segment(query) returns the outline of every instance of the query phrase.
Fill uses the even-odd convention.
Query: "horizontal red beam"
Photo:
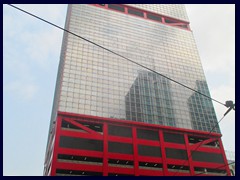
[[[185,144],[180,144],[174,143],[164,142],[166,148],[170,148],[179,149],[186,149],[186,148]]]
[[[109,123],[113,122],[116,126],[118,124],[124,126],[124,125],[129,127],[130,126],[134,126],[140,128],[145,128],[147,127],[152,129],[152,130],[156,129],[155,130],[163,129],[162,130],[174,131],[178,133],[191,133],[195,135],[193,136],[201,135],[205,135],[208,137],[219,137],[223,136],[221,134],[212,132],[210,136],[209,133],[210,132],[204,131],[194,130],[190,129],[180,128],[159,125],[146,123],[133,121],[127,120],[121,120],[117,119],[94,116],[81,114],[77,114],[73,113],[65,112],[58,111],[58,115],[62,116],[63,117],[82,118],[88,121],[97,122],[101,122],[101,123],[105,122]]]
[[[63,136],[67,136],[74,137],[83,138],[90,139],[103,140],[103,136],[97,136],[93,134],[86,133],[73,131],[69,130],[65,130],[61,129],[60,131],[60,135]]]
[[[155,170],[142,169],[139,171],[139,175],[150,176],[163,176],[163,173],[160,169],[160,167],[158,171],[157,169]]]
[[[184,164],[186,166],[190,165],[189,164],[188,160],[183,160],[175,159],[167,158],[167,164],[179,165],[183,165]]]
[[[168,171],[168,176],[191,176],[190,171],[189,173],[179,172],[178,171],[174,172]]]
[[[116,167],[108,166],[108,173],[113,173],[126,174],[130,174],[134,175],[134,168],[128,168],[120,167]]]
[[[93,165],[83,164],[70,163],[64,162],[56,162],[56,169],[74,170],[85,171],[100,172],[102,172],[102,166]]]
[[[206,152],[218,154],[221,154],[221,150],[219,148],[209,147],[199,147],[198,146],[197,151]],[[195,148],[191,148],[191,150],[195,150]]]
[[[147,162],[158,163],[162,163],[162,158],[155,157],[157,158],[146,156],[140,156],[139,154],[138,159],[138,161],[141,162]]]
[[[86,150],[79,150],[67,148],[63,148],[59,147],[58,150],[58,154],[74,155],[79,156],[79,155],[89,157],[94,157],[101,158],[103,157],[103,153],[101,152]]]
[[[137,139],[137,144],[147,145],[152,146],[160,146],[160,144],[159,140],[157,141],[149,140]]]
[[[112,153],[108,152],[108,158],[110,159],[125,160],[133,160],[133,155],[122,154],[118,153]]]
[[[200,162],[194,161],[192,162],[194,167],[199,167],[212,168],[216,168],[225,170],[227,168],[223,166],[225,165],[224,164],[218,163],[214,163],[204,162]],[[218,167],[223,167],[221,168]]]
[[[108,135],[108,141],[120,142],[125,143],[132,143],[132,138],[128,138],[124,137],[114,136]]]

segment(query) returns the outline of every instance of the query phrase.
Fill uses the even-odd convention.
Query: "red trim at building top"
[[[113,11],[129,15],[140,18],[160,23],[166,25],[182,29],[191,31],[189,24],[189,22],[161,14],[149,11],[134,7],[123,4],[89,4],[97,7]],[[116,7],[116,8],[109,7],[109,5]],[[134,12],[136,13],[133,13]]]
[[[95,122],[99,122],[97,121],[103,122],[107,122],[111,124],[113,122],[115,124],[127,126],[136,126],[144,128],[157,129],[155,130],[161,129],[169,131],[176,131],[179,135],[179,132],[192,134],[194,135],[198,134],[199,135],[205,136],[206,135],[209,137],[214,137],[218,138],[222,136],[221,134],[212,132],[209,136],[209,132],[205,131],[196,130],[181,128],[174,127],[168,126],[159,125],[133,121],[128,120],[124,120],[109,118],[94,116],[82,114],[78,114],[74,113],[64,112],[58,111],[58,114],[62,116],[68,117],[71,119],[77,118],[79,120],[87,120],[88,122],[92,120]]]

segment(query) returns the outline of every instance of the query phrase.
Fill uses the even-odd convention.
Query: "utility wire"
[[[79,38],[88,42],[105,50],[122,58],[130,62],[146,69],[161,76],[182,86],[197,93],[210,99],[226,107],[226,105],[225,104],[198,91],[183,84],[177,81],[162,74],[145,66],[130,59],[109,49],[102,46],[87,39],[70,31],[63,28],[57,25],[46,20],[35,15],[20,8],[10,4],[8,4],[8,5],[25,13],[36,18],[53,26],[62,30]],[[215,125],[211,130],[208,135],[210,135],[215,128],[222,120],[225,116],[225,114]],[[192,155],[198,148],[202,145],[203,141],[191,152],[191,155],[188,157],[192,157]],[[176,171],[175,175],[177,173]],[[182,165],[183,166],[185,163]]]
[[[223,103],[215,99],[192,88],[177,81],[162,74],[143,65],[128,58],[109,49],[100,45],[85,38],[72,32],[61,27],[44,19],[37,16],[20,8],[15,6],[11,4],[8,4],[8,5],[25,13],[36,18],[49,24],[56,27],[57,28],[69,33],[83,40],[88,42],[105,50],[122,58],[130,62],[146,69],[163,77],[182,86],[199,94],[206,97],[207,98],[212,100],[226,107],[227,106]]]
[[[225,165],[220,166],[214,169],[218,169],[223,168],[230,165],[235,163],[235,161],[230,163],[229,163]],[[196,174],[193,176],[197,176],[203,174],[208,174],[204,172]]]
[[[211,134],[212,132],[216,127],[224,118],[231,110],[232,109],[236,108],[235,107],[235,103],[234,105],[232,101],[230,102],[231,101],[227,102],[226,103],[226,107],[228,107],[230,108],[226,111],[228,112],[225,112],[223,116],[214,126],[207,135],[207,136]],[[196,152],[197,149],[201,146],[204,141],[200,142],[202,143],[199,143],[197,147],[192,151],[191,152],[191,153],[188,157],[188,161],[191,156],[192,158],[193,153]],[[184,166],[187,161],[187,160],[185,161],[184,162],[182,166]],[[176,174],[176,173],[180,172],[178,171],[174,173],[174,177]]]
[[[200,142],[202,143],[199,143],[198,147],[197,145],[195,149],[194,147],[194,150],[191,151],[189,157],[188,155],[188,159],[184,161],[184,163],[180,166],[184,166],[189,159],[190,158],[192,157],[194,152],[196,152],[197,149],[202,145],[204,141]],[[215,124],[213,128],[212,128],[206,136],[209,136],[220,122],[224,119],[225,115],[216,123]],[[176,171],[178,172],[175,172],[173,176],[174,176],[180,171]]]

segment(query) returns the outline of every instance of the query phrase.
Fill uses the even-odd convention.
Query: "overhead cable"
[[[8,5],[25,13],[38,19],[55,27],[62,30],[79,38],[92,44],[105,50],[122,58],[126,60],[143,68],[148,70],[165,78],[182,86],[199,94],[226,107],[227,106],[223,103],[215,99],[192,88],[177,81],[167,76],[160,73],[145,66],[124,56],[105,47],[96,43],[81,36],[68,30],[61,27],[55,24],[40,17],[24,10],[11,4],[8,4]]]

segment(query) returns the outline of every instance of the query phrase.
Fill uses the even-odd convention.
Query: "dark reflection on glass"
[[[215,124],[217,123],[217,119],[213,105],[211,100],[197,93],[193,93],[189,98],[188,100],[188,104],[191,120],[192,128],[196,130],[211,131],[214,126],[217,125],[213,131],[214,132],[220,133],[220,130],[218,125]],[[210,95],[206,81],[201,81],[197,80],[196,82],[197,90],[198,91],[208,96],[210,96]]]
[[[155,124],[160,124],[170,126],[176,126],[174,115],[172,98],[171,91],[170,81],[160,76],[148,71],[142,70],[138,72],[138,75],[131,87],[125,98],[126,112],[126,118],[129,120],[144,122]]]

